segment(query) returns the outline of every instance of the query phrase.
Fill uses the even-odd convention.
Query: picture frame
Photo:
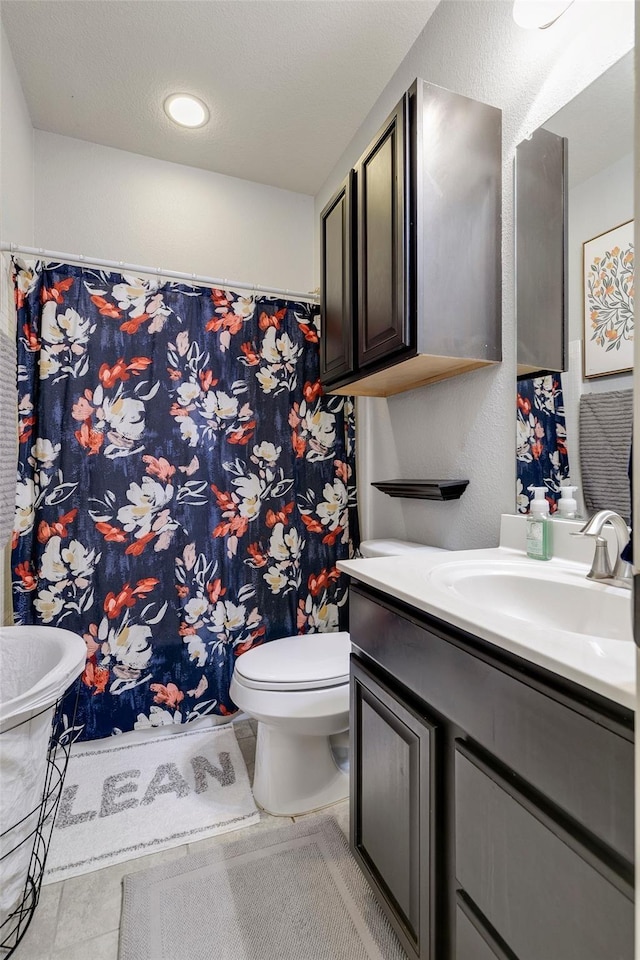
[[[634,333],[633,299],[634,241],[634,220],[629,220],[583,243],[583,378],[588,379],[628,372],[633,369]]]

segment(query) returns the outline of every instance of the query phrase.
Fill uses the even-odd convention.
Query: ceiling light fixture
[[[177,124],[191,128],[201,127],[207,123],[210,115],[207,106],[199,99],[188,94],[179,93],[168,96],[164,103],[164,109],[168,117]]]
[[[513,17],[516,23],[521,27],[530,29],[534,28],[545,29],[553,24],[572,4],[574,0],[514,0],[513,11]]]

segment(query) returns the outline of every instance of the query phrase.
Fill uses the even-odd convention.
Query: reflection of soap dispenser
[[[552,552],[551,543],[551,525],[549,519],[549,504],[545,497],[546,487],[531,486],[527,489],[534,491],[534,497],[530,503],[530,512],[527,518],[526,539],[526,548],[527,556],[534,559],[545,560],[551,559]]]
[[[568,485],[559,487],[561,496],[558,502],[558,515],[563,518],[576,518],[577,514],[577,503],[572,495],[577,490],[577,486]]]

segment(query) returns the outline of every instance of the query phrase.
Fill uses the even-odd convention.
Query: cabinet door
[[[563,371],[567,369],[568,312],[567,291],[567,145],[566,139],[540,127],[529,139],[519,144],[516,151],[516,242],[517,302],[517,359],[519,376],[531,376],[546,371]]]
[[[356,660],[352,658],[351,692],[351,847],[409,955],[424,960],[434,957],[432,923],[434,790],[433,786],[434,726],[395,695],[391,689],[376,679]]]
[[[353,194],[353,172],[352,170],[339,189],[322,211],[320,220],[321,234],[321,316],[320,371],[323,384],[328,385],[342,380],[354,371],[354,360],[355,318],[354,314],[355,298],[353,285],[354,249]]]
[[[357,187],[358,289],[358,366],[364,367],[415,347],[415,332],[411,335],[407,302],[409,258],[408,137],[408,101],[405,95],[356,166]]]

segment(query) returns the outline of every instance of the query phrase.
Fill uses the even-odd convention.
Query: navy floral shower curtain
[[[563,395],[560,374],[549,374],[541,377],[519,380],[517,390],[516,500],[518,513],[528,513],[530,501],[534,494],[529,491],[530,486],[545,486],[551,514],[556,512],[562,481],[569,479],[569,461],[566,442],[566,427]]]
[[[254,645],[289,634],[332,631],[345,626],[347,584],[336,568],[337,560],[351,556],[357,541],[353,406],[349,398],[324,396],[319,382],[317,309],[308,304],[134,278],[71,265],[13,262],[17,310],[20,451],[13,563],[15,621],[64,627],[83,635],[88,649],[75,737],[90,740],[137,728],[189,721],[210,713],[225,715],[236,709],[228,697],[235,657]]]

